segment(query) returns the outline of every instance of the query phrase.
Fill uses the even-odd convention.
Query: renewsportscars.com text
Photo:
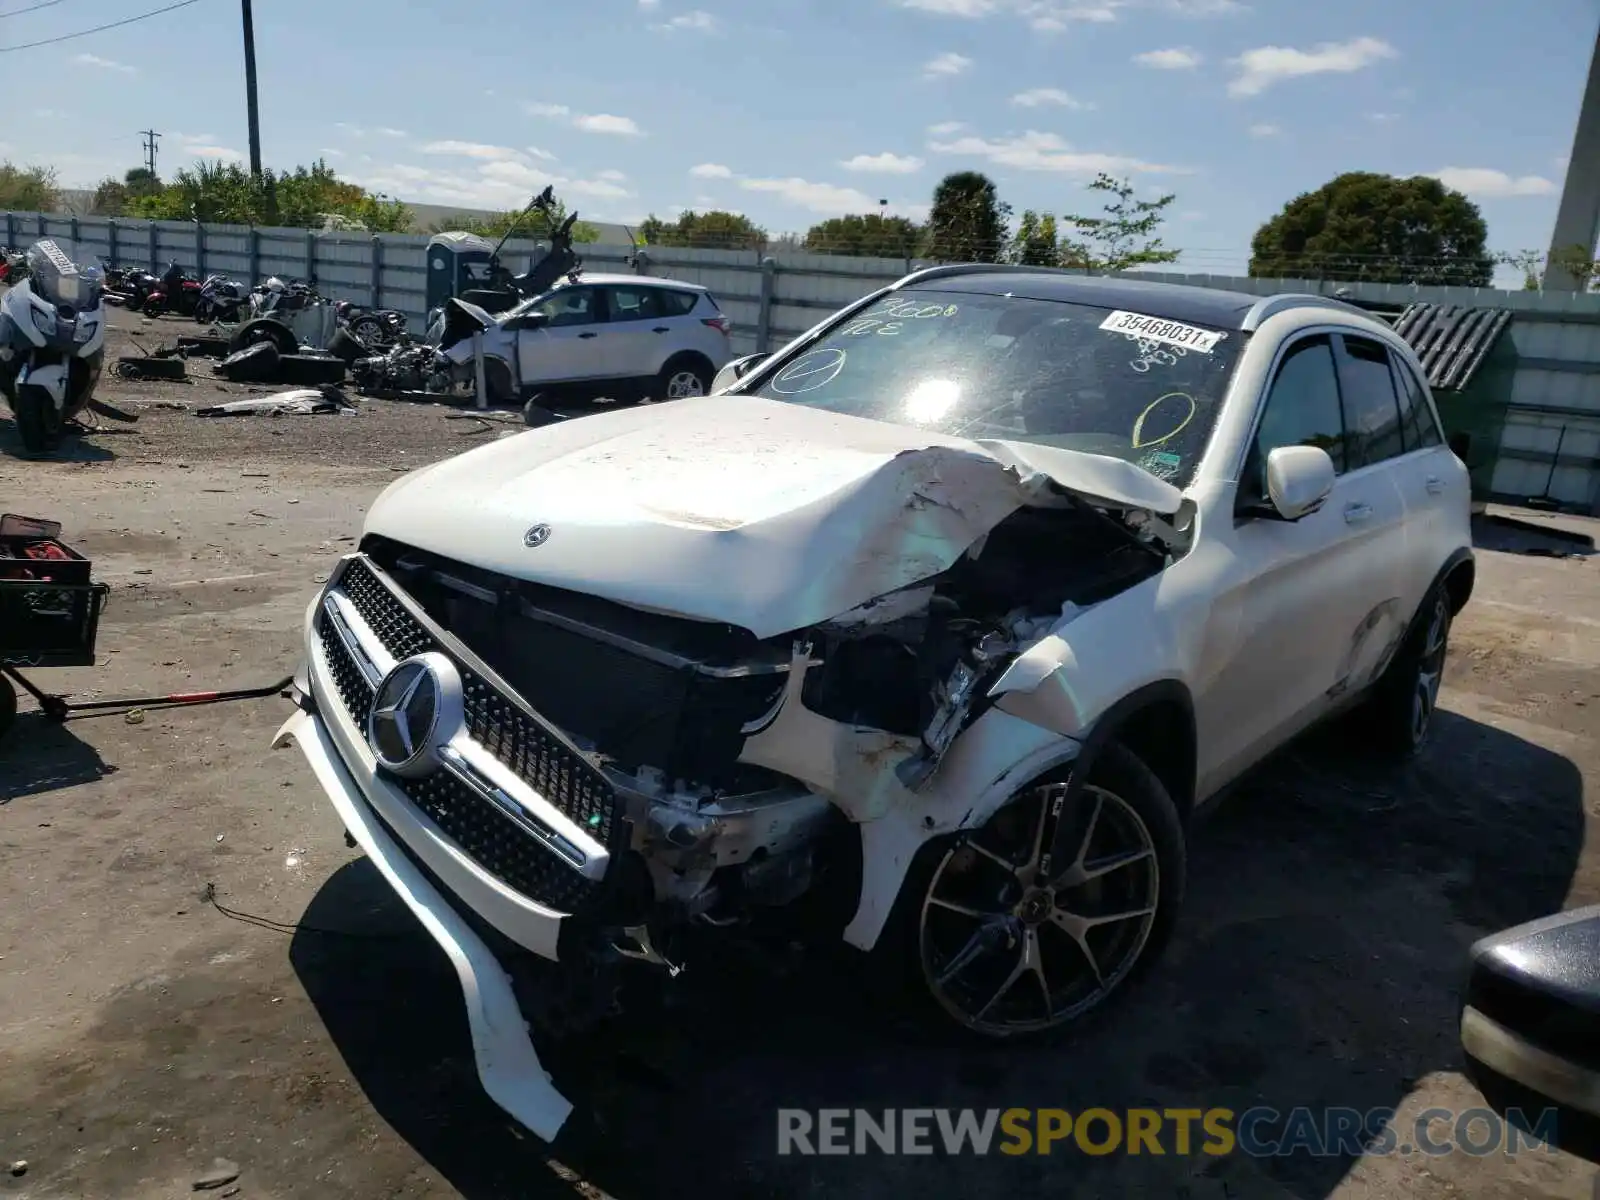
[[[1394,1109],[1256,1107],[1241,1111],[1224,1108],[1042,1109],[779,1109],[777,1116],[778,1155],[1032,1155],[1039,1154],[1219,1156],[1242,1154],[1252,1157],[1316,1157],[1484,1155],[1529,1151],[1550,1152],[1554,1143],[1556,1112],[1547,1109],[1527,1116],[1513,1108],[1504,1119],[1487,1108],[1425,1110],[1412,1122],[1398,1122]]]

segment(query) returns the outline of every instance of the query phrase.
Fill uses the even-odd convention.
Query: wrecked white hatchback
[[[1152,958],[1171,928],[1184,885],[1186,820],[1198,805],[1314,720],[1359,706],[1374,744],[1413,752],[1431,727],[1450,623],[1473,587],[1467,471],[1445,440],[1415,356],[1388,327],[1346,304],[995,267],[926,270],[841,312],[770,359],[730,364],[718,395],[566,421],[492,444],[401,478],[371,508],[358,552],[343,558],[310,609],[298,711],[279,734],[298,743],[348,831],[456,965],[482,1080],[496,1102],[548,1139],[571,1111],[534,1052],[541,1014],[513,964],[529,954],[556,963],[555,977],[591,980],[615,963],[676,972],[684,929],[737,927],[814,904],[849,944],[902,964],[933,1015],[995,1037],[1055,1028],[1099,1004]]]

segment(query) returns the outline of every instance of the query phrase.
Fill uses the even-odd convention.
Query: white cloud
[[[335,127],[354,137],[364,137],[366,132],[363,128],[344,122],[336,122]]]
[[[544,161],[557,161],[557,156],[541,148],[533,146],[528,146],[524,148],[527,154],[534,158]]]
[[[690,168],[689,173],[692,177],[714,179],[731,179],[735,173],[725,165],[715,163],[702,163]]]
[[[876,208],[876,200],[856,189],[811,181],[796,177],[784,178],[739,178],[739,186],[747,190],[777,195],[790,204],[823,214],[839,215],[851,212],[865,212]]]
[[[897,0],[898,6],[935,14],[973,19],[986,16],[1000,8],[996,0]]]
[[[535,102],[527,102],[522,106],[525,112],[533,116],[548,118],[563,118],[569,115],[571,110],[565,105]]]
[[[629,178],[624,172],[614,169],[608,169],[598,172],[597,177],[599,179],[617,182],[624,182]]]
[[[895,174],[909,174],[918,171],[924,164],[924,160],[914,156],[901,156],[887,151],[876,155],[858,154],[849,159],[842,161],[840,165],[851,171]]]
[[[935,57],[923,65],[923,77],[931,79],[954,77],[964,73],[972,66],[972,59],[955,52],[946,52]]]
[[[945,136],[957,132],[966,127],[964,122],[958,121],[948,121],[928,126],[928,133],[936,135]]]
[[[138,73],[135,67],[89,53],[80,53],[74,57],[73,61],[78,64],[132,75]]]
[[[181,151],[192,158],[235,162],[244,161],[245,155],[231,148],[217,145],[198,143],[189,143],[181,146]]]
[[[1141,173],[1190,173],[1187,168],[1150,163],[1125,155],[1075,151],[1055,134],[1030,130],[1021,135],[995,139],[971,135],[945,142],[929,141],[929,149],[937,153],[983,158],[995,164],[1022,170],[1085,174],[1104,172],[1112,174]]]
[[[1280,126],[1270,123],[1258,123],[1250,126],[1248,131],[1250,136],[1254,138],[1269,138],[1277,136],[1282,132]]]
[[[1094,106],[1077,99],[1062,89],[1051,87],[1041,87],[1024,91],[1011,96],[1010,104],[1022,107],[1038,107],[1046,105],[1053,105],[1076,110],[1085,110]]]
[[[322,148],[317,151],[319,155],[325,157],[334,157],[336,158],[345,156],[345,152],[341,150],[333,148]]]
[[[416,201],[459,205],[463,207],[509,209],[525,206],[528,194],[553,184],[563,195],[612,199],[625,198],[632,194],[616,180],[607,178],[574,178],[552,173],[528,161],[508,158],[488,159],[467,157],[467,165],[453,168],[421,167],[409,164],[376,164],[349,172],[352,179],[366,188]]]
[[[1399,120],[1399,115],[1394,113],[1386,112],[1369,112],[1364,114],[1366,119],[1371,122],[1377,124],[1388,124]]]
[[[653,11],[659,8],[660,0],[638,0],[638,5],[641,10],[648,11]]]
[[[1469,195],[1490,198],[1543,195],[1551,194],[1557,191],[1557,184],[1541,176],[1531,175],[1516,177],[1495,169],[1479,168],[1445,167],[1430,174],[1446,186]]]
[[[381,136],[393,138],[405,138],[409,136],[407,131],[390,127],[378,127],[373,131]]]
[[[717,31],[719,27],[717,19],[710,13],[703,10],[692,10],[673,17],[664,22],[653,24],[651,28],[658,31],[668,33],[682,31],[709,33]]]
[[[1248,50],[1233,61],[1240,74],[1228,84],[1228,93],[1237,97],[1254,96],[1285,80],[1323,73],[1352,73],[1398,56],[1398,51],[1386,41],[1370,37],[1359,37],[1343,43],[1322,43],[1308,51],[1287,47],[1267,46]]]
[[[1168,70],[1192,69],[1202,63],[1202,56],[1190,48],[1179,48],[1158,49],[1134,55],[1132,60],[1141,65],[1155,69]]]
[[[460,157],[488,160],[518,160],[524,157],[522,152],[508,147],[462,141],[448,140],[427,143],[419,149],[425,154]]]
[[[643,136],[643,132],[630,117],[608,114],[579,115],[572,122],[574,127],[585,132],[608,135],[625,136]]]

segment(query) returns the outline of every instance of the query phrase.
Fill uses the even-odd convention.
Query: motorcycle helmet
[[[283,293],[287,291],[286,284],[278,277],[274,276],[269,278],[265,281],[265,285],[266,290],[277,293]]]

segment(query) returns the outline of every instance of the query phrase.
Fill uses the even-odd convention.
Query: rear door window
[[[1443,445],[1443,438],[1423,387],[1410,367],[1397,355],[1391,354],[1391,363],[1399,397],[1406,452]]]
[[[678,317],[690,315],[696,305],[699,294],[675,289],[656,289],[655,294],[661,307],[662,316]]]

